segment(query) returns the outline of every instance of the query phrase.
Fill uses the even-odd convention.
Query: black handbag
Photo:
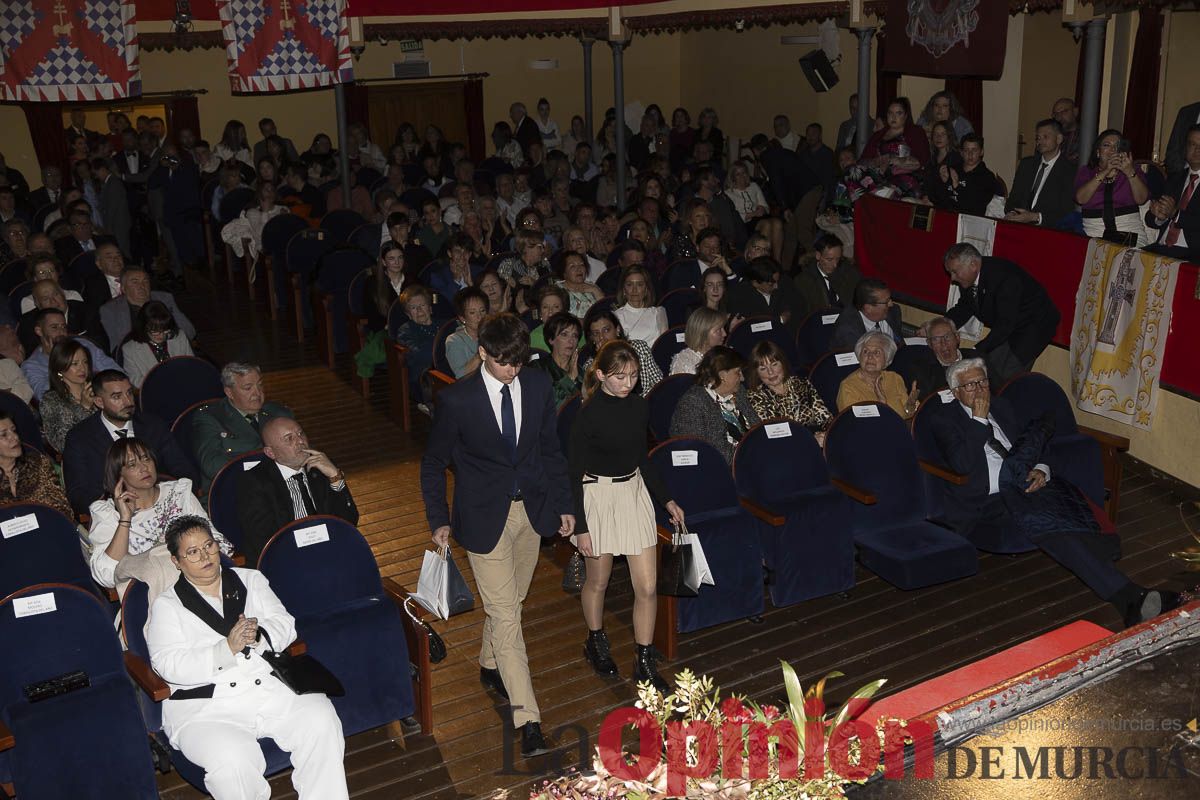
[[[657,594],[687,598],[698,596],[698,588],[688,585],[688,576],[695,571],[694,558],[691,546],[683,542],[681,537],[686,530],[677,525],[673,533],[671,546],[664,546],[657,581]]]
[[[474,608],[474,597],[461,572],[456,565],[448,548],[445,556],[447,564],[447,617],[467,612]]]
[[[579,593],[586,579],[586,573],[585,558],[576,548],[572,553],[565,567],[562,582],[562,589],[569,593]]]
[[[307,653],[297,655],[276,651],[266,630],[260,627],[259,631],[266,640],[269,650],[261,654],[271,667],[273,675],[297,694],[321,693],[331,697],[340,697],[345,695],[345,690],[339,679],[315,658]]]
[[[415,602],[409,597],[404,600],[403,606],[405,612],[414,623],[423,630],[426,635],[429,646],[431,663],[436,664],[445,659],[447,654],[447,649],[444,641],[429,624],[414,613],[409,604]]]

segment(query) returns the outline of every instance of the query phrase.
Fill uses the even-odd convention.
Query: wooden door
[[[419,141],[423,141],[425,128],[432,123],[442,130],[446,142],[468,143],[467,123],[463,81],[452,81],[424,83],[407,82],[399,85],[369,86],[368,96],[371,139],[387,154],[402,123],[409,122],[414,126]]]

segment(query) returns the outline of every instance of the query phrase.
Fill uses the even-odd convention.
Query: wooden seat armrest
[[[746,497],[741,497],[740,500],[742,506],[754,516],[772,526],[781,526],[785,524],[786,520],[785,516],[772,511],[756,501]]]
[[[381,580],[385,592],[397,606],[402,620],[411,663],[417,668],[414,678],[415,712],[421,724],[421,734],[429,735],[433,733],[432,665],[429,639],[424,629],[413,621],[413,617],[426,624],[434,617],[418,603],[414,602],[405,606],[405,601],[409,596],[408,590],[394,578],[386,577]]]
[[[855,486],[844,480],[837,478],[831,478],[831,484],[835,487],[854,500],[865,505],[872,505],[877,503],[877,499],[874,495],[859,487]]]
[[[658,525],[657,528],[658,537],[660,542],[668,545],[672,543],[673,537],[673,532],[662,525]]]
[[[288,646],[286,652],[292,656],[297,656],[305,654],[307,651],[307,645],[302,639],[297,639]]]
[[[15,746],[15,738],[13,734],[4,723],[3,721],[0,721],[0,751],[8,750]]]
[[[246,567],[246,559],[245,555],[239,552],[235,552],[230,558],[233,564],[238,567]]]
[[[1130,443],[1128,438],[1096,429],[1083,426],[1078,426],[1079,431],[1095,439],[1104,447],[1110,447],[1116,450],[1124,452],[1129,449]]]
[[[164,702],[170,695],[170,690],[167,684],[151,667],[144,659],[130,651],[124,651],[124,661],[127,672],[133,680],[147,695],[154,702]]]
[[[107,600],[113,603],[120,603],[120,598],[115,589],[111,587],[101,587],[102,590]]]
[[[919,460],[918,462],[921,469],[927,473],[954,485],[966,485],[969,480],[968,476],[958,473],[952,471],[934,463],[924,460]]]

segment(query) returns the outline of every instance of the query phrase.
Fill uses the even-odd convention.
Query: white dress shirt
[[[1030,204],[1030,211],[1036,205],[1039,198],[1049,179],[1049,176],[1053,169],[1056,162],[1062,155],[1061,148],[1053,159],[1047,160],[1043,159],[1042,164],[1046,165],[1042,175],[1041,183],[1037,187]],[[1037,174],[1035,170],[1035,181]]]
[[[481,366],[479,371],[484,383],[498,428],[503,433],[502,406],[502,396],[501,392],[505,384],[492,375],[486,365]],[[518,444],[522,425],[522,412],[520,374],[509,385],[511,399],[513,404],[514,416]]]
[[[118,426],[111,422],[105,415],[101,414],[102,423],[112,439],[115,441],[122,437],[116,432],[119,430],[125,430],[129,433],[126,438],[131,438],[135,436],[134,427],[131,419],[122,426]]]
[[[894,334],[889,324],[886,319],[878,322],[869,319],[860,310],[859,312],[864,324],[865,333],[877,332],[876,325],[879,325],[877,330],[894,339]]]

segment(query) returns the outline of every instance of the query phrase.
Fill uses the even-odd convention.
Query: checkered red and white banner
[[[233,92],[256,93],[327,86],[353,80],[353,75],[345,0],[216,0],[226,46],[229,75]]]
[[[141,86],[134,0],[3,0],[0,4],[0,99],[8,101],[83,101],[106,100],[141,95]]]

